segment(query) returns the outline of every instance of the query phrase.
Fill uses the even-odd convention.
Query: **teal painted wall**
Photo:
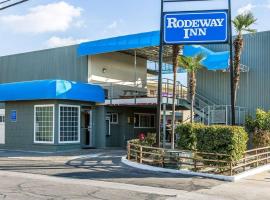
[[[128,117],[134,117],[134,113],[147,113],[156,114],[156,108],[130,107],[126,106],[128,107],[106,107],[106,113],[109,112],[114,113],[118,113],[118,119],[119,123],[117,124],[111,124],[111,134],[110,136],[106,136],[106,146],[109,147],[126,147],[126,145],[127,141],[136,138],[138,138],[139,133],[155,133],[155,128],[134,128],[134,123],[128,123]]]
[[[84,132],[81,131],[81,142],[76,144],[58,144],[58,124],[59,108],[59,104],[73,105],[77,105],[91,108],[93,105],[89,103],[82,102],[66,101],[58,101],[50,100],[48,101],[30,101],[10,102],[6,102],[5,109],[6,120],[5,124],[6,128],[5,132],[6,144],[0,144],[0,148],[7,149],[25,150],[38,151],[61,151],[75,149],[80,149],[84,142],[83,137],[84,139]],[[55,115],[54,122],[55,126],[54,137],[54,144],[40,144],[34,143],[34,105],[43,105],[46,104],[55,104]],[[10,114],[12,110],[17,110],[17,122],[12,122],[10,118]]]
[[[254,35],[245,35],[244,38],[245,43],[241,63],[249,67],[250,71],[247,73],[241,73],[241,80],[237,98],[237,106],[247,107],[252,115],[254,115],[256,108],[259,107],[269,111],[270,107],[270,78],[270,31],[265,32],[260,32]],[[229,72],[214,71],[200,70],[197,74],[197,91],[215,101],[219,104],[230,104],[230,81]],[[216,51],[221,51],[228,50],[228,45],[208,45],[206,46]]]
[[[77,47],[76,45],[70,46],[51,49],[32,52],[13,55],[0,57],[0,83],[11,82],[15,82],[33,80],[55,79],[59,79],[70,80],[75,81],[88,82],[88,75],[87,56],[78,57],[76,51]]]

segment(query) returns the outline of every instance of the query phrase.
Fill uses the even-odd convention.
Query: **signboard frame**
[[[160,34],[159,55],[159,59],[158,86],[157,110],[156,125],[156,134],[157,132],[156,143],[159,147],[160,145],[161,127],[161,111],[162,103],[164,108],[166,108],[166,104],[163,104],[162,99],[162,72],[163,56],[164,36],[164,13],[171,13],[174,12],[178,13],[182,12],[186,12],[183,10],[173,11],[167,11],[167,10],[164,12],[164,4],[167,3],[174,3],[179,2],[177,3],[190,2],[197,2],[201,1],[201,2],[205,1],[205,3],[208,2],[215,1],[213,0],[159,0],[161,1],[160,12]],[[227,14],[228,19],[227,20],[228,25],[227,26],[227,42],[216,42],[215,44],[227,44],[229,45],[230,57],[230,75],[231,105],[231,111],[232,125],[235,125],[235,112],[234,93],[233,80],[234,76],[233,59],[233,45],[232,32],[231,15],[232,17],[231,10],[231,0],[222,0],[228,5],[227,8],[221,9],[220,8],[216,9],[212,9],[208,10],[204,9],[200,10],[201,9],[196,9],[196,11],[209,11],[207,12],[218,10],[226,10],[228,15]],[[199,43],[199,45],[206,44],[210,44],[208,43]],[[187,12],[191,12],[193,11],[187,10],[186,11]],[[164,147],[165,146],[165,142],[163,142]],[[191,45],[191,43],[190,43],[186,45]],[[214,42],[209,43],[214,44]],[[174,45],[172,44],[167,44],[170,45]],[[180,45],[182,44],[178,44],[176,45]]]

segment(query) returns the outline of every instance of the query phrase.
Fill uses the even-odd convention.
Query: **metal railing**
[[[111,102],[115,99],[134,99],[135,103],[137,98],[157,98],[158,94],[158,80],[155,78],[149,78],[146,80],[142,80],[135,82],[137,83],[124,81],[109,82],[97,83],[100,85],[105,89],[106,93],[106,99],[111,101],[109,102]],[[162,97],[164,97],[168,99],[173,97],[173,80],[165,78],[163,78],[162,81]],[[183,85],[178,81],[176,83],[176,99],[187,99],[187,87]]]
[[[203,117],[202,122],[205,124],[211,125],[216,124],[230,125],[232,121],[231,118],[231,105],[214,105],[212,106],[208,106],[204,108],[203,109],[202,111],[204,116]],[[235,115],[236,120],[235,124],[238,125],[242,125],[245,123],[245,119],[248,113],[248,109],[244,107],[242,107],[236,106],[235,109],[236,110]]]

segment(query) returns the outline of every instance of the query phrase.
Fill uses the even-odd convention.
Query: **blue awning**
[[[150,32],[135,34],[117,37],[105,39],[94,41],[86,42],[79,45],[78,51],[78,55],[82,56],[87,55],[95,55],[99,54],[125,50],[143,48],[149,47],[158,46],[160,41],[159,36],[159,31],[153,31],[155,32]]]
[[[38,100],[70,100],[91,102],[102,103],[105,101],[104,91],[102,87],[97,85],[90,84],[84,83],[79,83],[71,81],[61,80],[39,80],[35,81],[17,82],[12,83],[0,84],[0,102],[11,101]]]
[[[205,58],[202,64],[209,70],[224,70],[228,68],[229,64],[229,53],[228,51],[222,52],[214,52],[202,46],[198,45],[191,45],[189,46],[184,46],[184,49],[183,54],[186,56],[192,56],[196,55],[200,53],[204,54]]]
[[[154,47],[159,46],[160,36],[160,31],[154,31],[152,32],[148,32],[117,37],[87,42],[80,44],[78,48],[78,55],[80,56],[91,55],[95,55],[105,53],[120,51],[125,51],[135,49],[140,49]],[[191,45],[189,46],[185,46],[184,51],[184,56],[193,56],[199,53],[203,53],[206,57],[203,63],[205,67],[211,70],[224,70],[228,68],[229,53],[228,51],[222,52],[215,52],[202,46],[198,45]]]

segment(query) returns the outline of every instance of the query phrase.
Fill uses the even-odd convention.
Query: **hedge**
[[[247,117],[245,123],[246,130],[250,133],[252,140],[251,139],[254,148],[256,148],[270,146],[270,111],[266,111],[259,109],[257,109],[256,112],[256,116],[257,117],[253,118],[250,116]]]
[[[178,137],[177,143],[179,148],[186,150],[190,150],[209,153],[214,153],[227,154],[231,160],[235,161],[241,159],[247,147],[248,135],[246,131],[245,131],[243,127],[233,126],[224,126],[218,125],[212,126],[208,126],[201,124],[193,124],[187,123],[189,124],[185,124],[179,125],[176,129],[176,133]]]

